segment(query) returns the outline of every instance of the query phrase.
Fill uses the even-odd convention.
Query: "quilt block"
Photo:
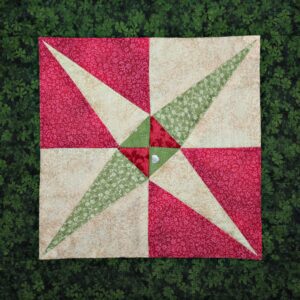
[[[41,157],[40,192],[40,259],[122,257],[182,257],[262,259],[261,206],[261,159],[259,59],[260,43],[259,35],[217,38],[63,38],[41,37],[39,41],[40,63],[40,135]]]

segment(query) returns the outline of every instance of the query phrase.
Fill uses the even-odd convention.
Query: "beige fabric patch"
[[[260,48],[259,37],[255,37],[256,42],[245,59],[234,73],[220,93],[214,101],[211,106],[197,125],[183,146],[188,148],[209,147],[258,147],[261,145],[260,112],[260,87],[259,66]]]
[[[259,36],[243,36],[239,37],[198,38],[154,38],[150,39],[150,85],[151,113],[153,114],[217,68],[223,63],[255,40],[259,40]]]
[[[122,256],[143,257],[148,255],[147,237],[148,215],[148,183],[143,184],[128,194],[83,226],[54,249],[45,255],[44,251],[51,240],[92,183],[105,164],[111,157],[116,149],[49,149],[41,151],[40,211],[40,259],[88,257],[117,257]]]

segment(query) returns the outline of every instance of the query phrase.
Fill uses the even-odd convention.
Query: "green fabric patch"
[[[180,149],[178,148],[165,148],[155,147],[151,147],[150,150],[149,158],[150,170],[149,174],[151,175],[158,169],[172,156]],[[152,155],[157,155],[159,159],[160,160],[156,163],[153,163],[152,160]]]
[[[148,147],[150,138],[149,136],[150,132],[150,117],[147,117],[137,128],[121,145],[121,147],[125,148]]]
[[[213,100],[219,93],[238,66],[248,53],[253,43],[252,43],[230,59],[205,78],[197,83],[164,107],[154,115],[155,117],[170,134],[182,145],[188,137],[192,130],[209,107]]]
[[[105,166],[81,200],[55,236],[45,251],[47,252],[55,247],[69,235],[84,224],[89,220],[102,211],[115,201],[124,196],[139,185],[147,180],[147,177],[122,154],[118,151],[116,151],[109,162]]]

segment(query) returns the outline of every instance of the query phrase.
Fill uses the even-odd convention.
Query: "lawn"
[[[75,1],[71,0],[55,1],[17,1],[1,0],[0,5],[0,142],[1,146],[0,165],[0,299],[175,299],[300,299],[299,263],[300,257],[299,202],[299,166],[300,148],[299,144],[300,96],[299,66],[300,46],[299,28],[300,22],[299,1],[270,0],[256,1],[229,0],[225,1],[120,1]],[[261,87],[263,170],[262,183],[263,261],[248,261],[229,259],[109,259],[38,261],[39,169],[39,106],[38,53],[37,45],[39,36],[84,37],[131,37],[136,36],[159,37],[204,37],[234,35],[261,35]]]

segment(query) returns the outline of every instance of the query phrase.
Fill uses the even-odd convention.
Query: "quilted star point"
[[[252,259],[261,259],[260,174],[259,47],[259,38],[249,37],[198,39],[154,38],[104,39],[40,38],[41,156],[40,218],[40,255],[42,259],[74,257],[222,257]]]

